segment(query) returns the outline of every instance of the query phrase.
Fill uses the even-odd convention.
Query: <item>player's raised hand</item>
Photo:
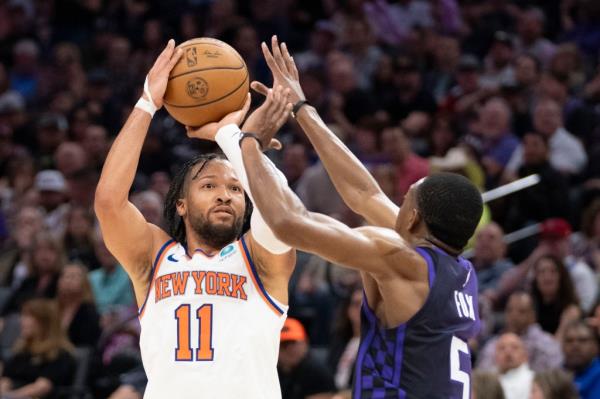
[[[181,57],[183,53],[181,49],[176,49],[174,40],[170,39],[165,48],[157,58],[154,64],[147,74],[147,87],[151,97],[149,99],[145,87],[143,95],[145,99],[153,102],[157,109],[161,108],[163,104],[163,99],[166,89],[170,72]]]
[[[292,105],[289,100],[290,94],[290,89],[279,85],[272,89],[268,89],[265,102],[248,117],[242,128],[242,132],[248,132],[256,134],[260,139],[263,148],[268,148],[281,149],[281,143],[273,138],[276,133],[287,120],[292,109]]]
[[[294,61],[292,57],[289,53],[285,43],[279,44],[276,36],[272,37],[271,50],[264,41],[261,45],[265,60],[270,69],[273,76],[274,82],[273,87],[280,85],[285,89],[289,89],[290,102],[294,104],[301,100],[305,100],[305,96],[301,87],[299,80],[299,75]],[[252,82],[251,87],[256,91],[266,96],[268,88],[258,82]]]
[[[200,127],[194,127],[186,126],[186,132],[188,137],[214,141],[217,133],[220,128],[230,124],[241,125],[250,107],[251,101],[250,93],[248,93],[243,107],[239,110],[229,113],[218,122],[212,122]]]

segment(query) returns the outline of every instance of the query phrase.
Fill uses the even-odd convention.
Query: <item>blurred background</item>
[[[598,359],[600,235],[600,2],[592,0],[214,0],[0,0],[0,358],[3,364],[0,397],[97,398],[141,398],[146,382],[139,355],[137,311],[129,278],[104,246],[92,209],[95,188],[108,148],[139,97],[145,74],[170,37],[179,42],[206,35],[229,42],[245,59],[253,79],[269,84],[271,79],[259,45],[275,34],[288,45],[297,63],[306,97],[332,129],[371,171],[385,192],[399,204],[411,184],[436,170],[465,174],[484,192],[536,173],[538,183],[489,202],[468,254],[478,273],[483,331],[471,344],[474,362],[473,391],[477,398],[545,398],[600,398],[600,363]],[[279,371],[284,399],[348,397],[358,345],[362,291],[358,275],[309,254],[300,254],[290,288],[290,317],[294,334],[282,335]],[[161,110],[154,118],[143,149],[131,199],[149,221],[161,226],[164,197],[177,167],[198,153],[215,150],[214,144],[187,139],[183,127]],[[279,134],[285,149],[270,156],[286,175],[290,185],[310,210],[325,213],[356,227],[364,222],[342,203],[307,139],[292,121]],[[43,394],[22,394],[32,387]]]

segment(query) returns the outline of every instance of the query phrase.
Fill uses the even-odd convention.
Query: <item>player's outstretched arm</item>
[[[123,266],[132,279],[138,300],[144,296],[153,254],[168,238],[167,234],[159,228],[146,222],[143,216],[127,198],[134,179],[142,147],[151,121],[152,107],[161,108],[169,73],[181,55],[181,50],[175,50],[175,42],[171,39],[148,73],[144,99],[149,103],[136,105],[114,142],[105,161],[95,195],[94,208],[99,221],[105,243],[111,252]]]
[[[335,186],[346,204],[355,212],[361,215],[371,224],[384,227],[393,228],[399,209],[383,192],[373,177],[362,164],[344,144],[326,125],[321,118],[315,108],[304,104],[295,117],[316,150]],[[272,40],[272,54],[266,44],[261,44],[265,59],[274,77],[275,85],[280,84],[290,89],[292,104],[305,99],[299,81],[299,75],[293,59],[290,55],[285,44],[279,44],[275,35]],[[253,82],[252,86],[255,90],[265,94],[266,87],[257,82]]]
[[[247,138],[241,141],[242,154],[250,186],[253,193],[256,207],[260,210],[266,222],[280,240],[295,248],[316,254],[332,262],[383,276],[404,274],[405,270],[397,269],[396,264],[410,270],[412,265],[421,262],[419,255],[410,248],[394,230],[375,227],[353,229],[325,215],[309,213],[301,202],[287,186],[281,183],[277,173],[262,153],[258,141]]]

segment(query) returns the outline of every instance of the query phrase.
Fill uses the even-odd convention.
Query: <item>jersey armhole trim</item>
[[[250,276],[261,297],[268,306],[277,316],[281,316],[285,313],[274,301],[269,295],[263,285],[261,281],[255,266],[253,262],[246,244],[244,237],[242,237],[239,242],[241,253]]]
[[[170,248],[174,246],[176,243],[174,239],[170,239],[163,244],[157,253],[150,274],[150,280],[148,286],[146,295],[143,303],[138,312],[138,318],[142,319],[143,313],[144,315],[145,306],[149,297],[152,286],[153,286],[155,277],[158,272],[163,259],[166,254]]]

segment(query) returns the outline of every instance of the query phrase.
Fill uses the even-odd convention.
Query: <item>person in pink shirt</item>
[[[401,204],[405,195],[412,184],[429,175],[430,169],[429,161],[415,154],[410,146],[410,142],[400,127],[395,127],[386,129],[382,133],[382,148],[384,153],[395,166],[396,170],[396,184],[394,196],[397,203]]]

